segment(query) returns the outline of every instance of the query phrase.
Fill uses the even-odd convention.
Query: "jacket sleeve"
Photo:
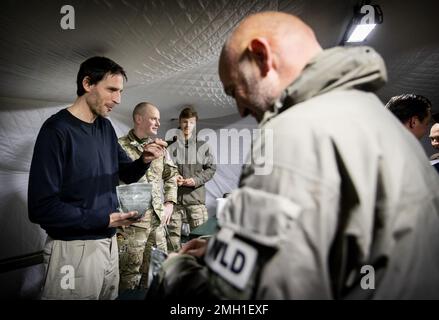
[[[199,187],[199,186],[203,185],[213,178],[214,175],[216,171],[216,166],[214,156],[213,156],[207,143],[205,143],[201,146],[206,149],[203,161],[203,170],[200,172],[195,174],[192,178],[194,179],[195,183],[195,188]]]
[[[30,221],[34,223],[40,224],[43,229],[50,228],[65,228],[89,230],[108,227],[109,221],[109,215],[111,213],[106,210],[93,210],[76,207],[62,201],[60,197],[61,189],[63,178],[63,166],[65,155],[63,148],[64,144],[64,140],[62,135],[58,130],[49,127],[43,126],[37,138],[35,146],[29,175],[28,194],[28,213]]]
[[[326,267],[319,259],[318,249],[311,243],[306,230],[302,224],[304,210],[296,203],[281,195],[274,194],[268,191],[244,187],[233,192],[230,196],[218,218],[221,229],[210,241],[214,244],[208,247],[204,258],[209,269],[209,283],[216,284],[209,289],[217,296],[223,299],[327,299],[332,298],[330,287],[324,272]],[[245,257],[241,273],[231,277],[229,271],[233,263],[226,266],[221,261],[222,255],[229,256],[235,256],[238,251]],[[217,255],[218,248],[224,251]],[[249,275],[245,277],[246,269]],[[256,257],[252,263],[252,256]],[[224,237],[221,233],[229,235]],[[221,247],[221,243],[227,244]]]
[[[167,160],[165,155],[163,158],[163,170],[162,177],[164,184],[164,202],[173,202],[175,205],[177,202],[177,192],[178,188],[176,178],[178,174],[178,170],[175,164],[171,160]]]
[[[137,160],[133,161],[130,159],[119,143],[117,143],[119,164],[119,176],[120,180],[127,184],[137,182],[146,172],[150,165],[150,163],[145,164],[140,156]]]
[[[215,300],[219,299],[209,290],[208,281],[208,269],[202,264],[200,264],[198,259],[188,255],[179,255],[171,257],[164,261],[162,268],[154,278],[145,298],[149,300],[178,299],[184,299],[188,297],[197,301]]]

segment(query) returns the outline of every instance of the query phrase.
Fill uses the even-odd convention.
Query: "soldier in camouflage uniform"
[[[177,177],[178,189],[178,201],[171,219],[171,222],[168,228],[170,235],[168,239],[168,251],[177,251],[181,245],[181,229],[182,221],[186,220],[189,225],[191,230],[204,223],[208,220],[208,213],[205,204],[205,188],[204,184],[211,180],[215,173],[216,169],[214,158],[209,149],[208,144],[196,138],[195,128],[198,117],[197,113],[190,105],[180,112],[179,121],[181,131],[175,142],[170,145],[168,149],[174,162],[178,165],[179,176]]]
[[[174,205],[177,201],[177,186],[176,177],[178,173],[177,169],[170,157],[166,155],[153,161],[146,173],[138,182],[144,182],[152,184],[152,208],[147,210],[141,221],[124,228],[118,228],[117,234],[119,249],[119,259],[120,279],[119,292],[139,287],[143,289],[147,288],[150,254],[153,245],[167,253],[166,236],[164,226],[169,221],[172,214]],[[158,109],[150,103],[143,102],[138,104],[133,111],[134,128],[125,136],[119,139],[119,143],[131,158],[137,159],[142,152],[142,144],[148,141],[151,136],[155,136],[160,125],[160,114]]]

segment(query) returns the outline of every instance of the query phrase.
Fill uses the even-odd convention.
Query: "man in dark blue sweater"
[[[32,222],[39,224],[48,234],[44,252],[46,275],[42,296],[43,299],[113,299],[117,297],[119,279],[117,242],[115,236],[115,227],[131,225],[135,212],[121,213],[117,212],[116,188],[119,179],[127,183],[137,182],[145,173],[151,161],[163,155],[164,142],[158,140],[146,146],[143,155],[133,162],[120,147],[114,130],[109,120],[105,118],[120,101],[126,74],[122,67],[106,57],[93,57],[82,63],[77,78],[77,98],[73,105],[54,114],[43,125],[36,140],[29,178],[28,201],[29,217]]]

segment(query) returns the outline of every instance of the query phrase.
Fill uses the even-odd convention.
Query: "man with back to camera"
[[[41,299],[113,299],[117,298],[119,277],[117,241],[115,235],[116,227],[131,225],[137,212],[120,213],[116,211],[117,206],[116,187],[120,179],[127,183],[135,182],[144,175],[151,161],[163,155],[164,141],[156,140],[145,147],[144,151],[137,160],[132,161],[120,147],[114,130],[109,120],[105,118],[120,101],[126,74],[122,67],[106,57],[94,57],[82,62],[77,77],[77,98],[73,105],[58,112],[45,121],[41,128],[36,141],[29,175],[28,202],[29,217],[32,222],[39,224],[48,234],[44,250],[45,279]]]
[[[163,156],[152,161],[146,174],[138,182],[152,183],[152,197],[151,202],[152,208],[147,210],[141,220],[127,227],[119,227],[117,231],[120,263],[120,280],[119,291],[138,289],[146,289],[148,285],[148,275],[151,252],[153,246],[167,253],[167,243],[164,225],[170,221],[174,206],[177,201],[177,183],[176,178],[178,174],[177,167],[169,157]],[[157,107],[148,102],[141,102],[134,107],[133,114],[133,127],[126,136],[119,138],[119,143],[131,159],[137,159],[143,152],[141,145],[155,137],[160,126],[160,113]]]
[[[431,119],[431,113],[432,103],[425,97],[420,95],[410,94],[404,94],[398,96],[392,97],[386,105],[386,108],[390,110],[412,134],[418,139],[420,139],[427,134]]]
[[[414,139],[407,139],[406,132],[395,117],[387,112],[374,92],[386,82],[386,70],[382,58],[370,47],[338,47],[322,50],[311,28],[295,16],[278,12],[263,12],[246,17],[235,29],[226,41],[220,56],[219,74],[226,93],[235,99],[239,112],[243,116],[250,114],[257,119],[262,130],[274,134],[270,142],[258,137],[253,143],[252,164],[244,166],[239,189],[232,193],[218,219],[220,230],[208,243],[198,239],[188,242],[179,253],[166,260],[156,289],[159,296],[169,298],[189,296],[196,298],[257,299],[388,299],[439,298],[439,193],[439,179],[425,157],[420,144]],[[265,143],[272,143],[273,157],[259,155],[258,151],[266,147]],[[273,167],[269,173],[257,174],[264,165]],[[206,267],[196,261],[203,257]]]

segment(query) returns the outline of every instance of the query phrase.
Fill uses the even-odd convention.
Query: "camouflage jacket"
[[[162,220],[163,212],[164,209],[163,202],[170,202],[177,203],[177,188],[176,177],[178,173],[177,167],[171,159],[166,159],[166,157],[162,157],[152,161],[150,166],[146,173],[138,182],[152,183],[152,204],[153,212],[155,212],[160,220]],[[139,145],[144,142],[146,139],[139,140],[134,134],[134,130],[130,130],[129,134],[118,139],[118,142],[130,158],[134,160],[140,158],[138,157],[142,154],[143,148]],[[144,222],[143,222],[133,224],[134,226],[143,227],[147,227]]]

